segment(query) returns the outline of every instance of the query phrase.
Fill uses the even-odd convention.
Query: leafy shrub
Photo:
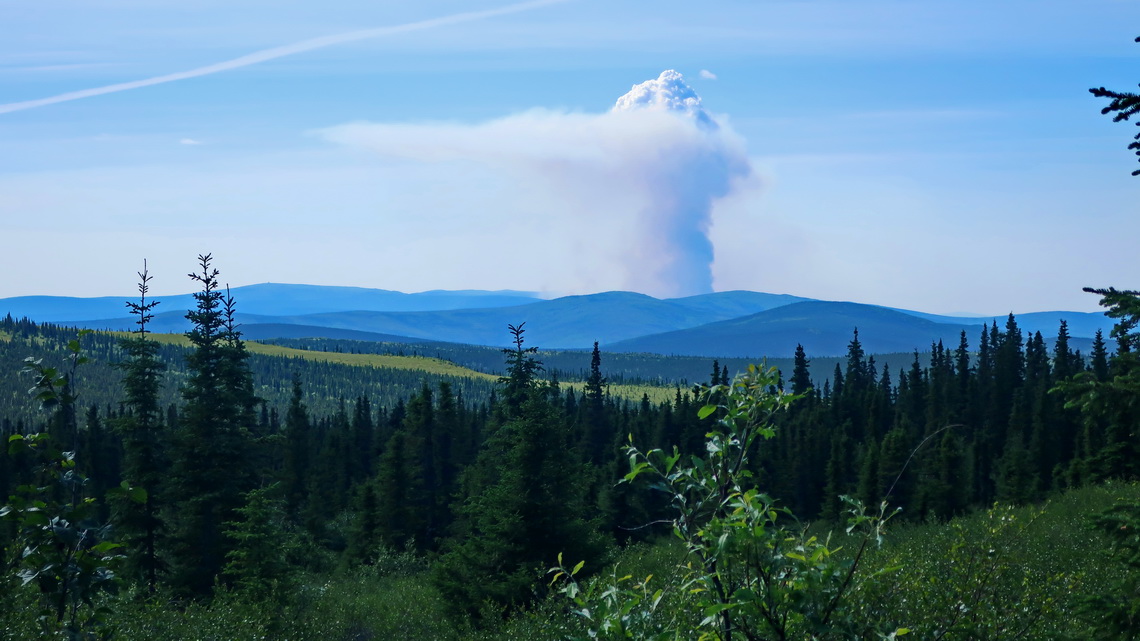
[[[787,639],[794,638],[831,639],[891,637],[907,632],[862,616],[858,604],[850,598],[869,577],[862,572],[866,550],[881,539],[881,530],[888,517],[885,504],[871,515],[852,500],[850,532],[858,528],[863,534],[854,555],[840,555],[829,539],[811,535],[788,511],[756,487],[747,463],[754,448],[775,435],[772,419],[798,397],[778,389],[778,371],[751,366],[729,384],[704,388],[702,395],[706,402],[698,416],[717,418],[706,436],[706,455],[685,461],[675,447],[671,455],[657,449],[644,453],[632,445],[627,449],[631,468],[627,482],[646,474],[670,497],[676,514],[672,529],[687,551],[681,583],[655,582],[614,571],[608,578],[581,584],[575,578],[583,566],[553,568],[555,582],[564,578],[562,590],[586,622],[589,638],[620,639]]]

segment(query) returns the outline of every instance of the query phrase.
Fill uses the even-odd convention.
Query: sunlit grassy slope
[[[247,342],[246,347],[250,353],[286,358],[296,358],[354,366],[412,370],[441,375],[491,380],[496,380],[496,376],[475,371],[444,360],[430,357],[371,354],[360,354],[304,350],[252,342]],[[181,334],[152,334],[152,338],[161,343],[185,346],[190,346],[189,338]]]
[[[246,346],[251,353],[274,357],[295,358],[353,366],[413,370],[439,375],[496,381],[498,376],[473,370],[442,359],[422,356],[405,356],[386,354],[349,353],[306,350],[247,341]],[[675,388],[657,386],[628,384],[630,385],[610,385],[610,394],[639,402],[645,394],[654,403],[670,400],[675,396]],[[160,343],[184,346],[190,346],[188,338],[181,334],[151,334],[152,338]],[[582,383],[562,383],[578,392],[582,391]]]

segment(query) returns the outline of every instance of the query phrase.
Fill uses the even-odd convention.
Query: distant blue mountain
[[[868,353],[926,351],[937,339],[953,349],[964,329],[970,344],[976,348],[982,325],[997,322],[1003,328],[1007,317],[946,316],[853,303],[818,301],[790,295],[734,291],[663,300],[631,292],[609,292],[544,300],[524,292],[436,291],[414,294],[362,288],[264,284],[233,289],[239,312],[237,317],[248,339],[317,337],[396,342],[427,340],[497,346],[508,345],[507,325],[525,323],[527,343],[544,348],[588,349],[595,340],[614,351],[636,351],[718,357],[789,357],[799,342],[814,356],[843,355],[856,327]],[[124,298],[73,299],[49,297],[0,299],[0,313],[91,328],[130,330],[134,320],[124,315]],[[1047,339],[1056,335],[1061,318],[1066,320],[1075,345],[1086,345],[1097,329],[1107,331],[1113,324],[1104,314],[1072,312],[1037,312],[1015,317],[1026,336],[1039,330]],[[183,314],[194,303],[191,295],[159,297],[163,302],[149,328],[158,332],[183,332],[190,328]]]
[[[287,325],[329,328],[419,339],[501,346],[509,344],[507,325],[526,323],[528,343],[546,348],[589,348],[594,341],[612,342],[647,334],[692,327],[757,311],[788,302],[795,297],[744,292],[728,292],[684,299],[662,300],[632,292],[609,292],[579,296],[571,296],[519,305],[426,311],[377,311],[355,310],[294,315],[271,315],[251,312],[240,292],[234,291],[240,311],[236,319],[252,333],[255,326],[272,325],[282,332]],[[150,325],[154,332],[183,332],[190,327],[180,310],[157,314]],[[118,318],[71,321],[83,327],[126,330],[133,326],[131,318]],[[501,299],[489,296],[475,299],[484,303]],[[254,301],[253,310],[266,308],[258,301]],[[287,337],[298,337],[297,330],[290,330]],[[267,329],[257,329],[261,337]]]
[[[952,349],[957,347],[963,330],[973,350],[978,346],[981,325],[990,319],[944,318],[971,322],[935,322],[930,315],[922,315],[876,306],[845,302],[806,301],[780,307],[748,316],[660,334],[643,336],[606,345],[607,351],[651,353],[715,357],[791,357],[797,344],[802,344],[809,357],[837,356],[845,353],[857,327],[862,348],[868,353],[927,351],[937,340]],[[1044,325],[1059,317],[1028,314],[1032,321],[1025,325],[1017,316],[1018,325],[1028,334],[1030,325]],[[1052,332],[1042,331],[1043,335],[1055,337],[1057,326],[1052,324]],[[1004,317],[998,327],[1004,327]]]
[[[242,324],[240,330],[246,340],[256,340],[286,338],[322,338],[380,343],[433,343],[438,342],[425,339],[414,339],[409,337],[326,327],[269,323]]]
[[[428,311],[511,306],[531,303],[542,299],[530,293],[509,291],[433,291],[410,294],[396,291],[349,287],[265,283],[233,288],[231,292],[244,313],[268,316],[297,315],[350,311]],[[93,319],[115,319],[127,316],[126,302],[137,302],[137,297],[115,297],[81,298],[45,296],[26,296],[0,299],[0,315],[10,313],[15,317],[27,317],[40,322],[89,321]],[[161,302],[158,311],[184,311],[195,305],[192,294],[153,297]]]
[[[1050,311],[1015,314],[1015,319],[1020,329],[1027,335],[1040,331],[1043,336],[1057,336],[1061,319],[1066,321],[1070,335],[1091,338],[1099,328],[1107,336],[1113,324],[1102,312],[1079,312]],[[945,323],[969,325],[977,325],[997,323],[999,330],[1004,327],[1009,314],[989,317],[973,316],[950,316],[930,314],[909,310],[895,309],[903,313],[939,323]]]
[[[697,295],[681,298],[666,299],[667,301],[707,315],[708,320],[740,317],[798,302],[814,300],[791,295],[763,293],[740,290]]]
[[[673,303],[630,292],[607,292],[583,296],[573,296],[509,307],[421,312],[367,312],[359,311],[276,318],[276,322],[313,325],[464,343],[501,346],[509,345],[508,324],[526,323],[526,338],[529,344],[549,348],[583,348],[592,345],[593,341],[615,341],[643,334],[699,325],[707,321],[707,316]]]

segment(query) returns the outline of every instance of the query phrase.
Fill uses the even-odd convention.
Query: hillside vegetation
[[[420,371],[434,375],[495,381],[498,377],[459,366],[443,359],[421,356],[404,356],[388,354],[349,353],[306,350],[255,342],[246,342],[247,349],[252,354],[291,359],[298,359],[359,367],[368,367]],[[192,344],[186,336],[181,334],[152,334],[152,339],[159,343],[190,347]]]
[[[1128,578],[1111,538],[1093,527],[1094,516],[1117,505],[1140,502],[1140,485],[1112,484],[1065,492],[1041,507],[995,508],[941,523],[899,525],[886,531],[884,541],[867,562],[869,572],[883,573],[883,584],[857,596],[867,609],[889,614],[895,626],[908,628],[913,639],[1095,639],[1095,620],[1086,614],[1085,600],[1108,585]],[[441,641],[558,641],[589,636],[587,620],[571,611],[563,595],[552,595],[489,630],[473,630],[448,619],[446,601],[431,580],[426,562],[410,553],[388,550],[380,552],[373,565],[332,576],[318,574],[305,577],[305,597],[280,613],[226,591],[218,594],[209,608],[193,604],[184,609],[168,609],[142,603],[126,603],[117,614],[120,640],[140,641],[161,638],[171,641],[196,641],[203,638],[286,638],[298,641],[334,641],[360,639],[429,639]],[[628,547],[595,573],[599,576],[651,577],[650,586],[666,586],[684,581],[685,550],[670,536]],[[683,608],[684,603],[668,602],[658,608],[667,608]]]
[[[1125,638],[1135,623],[1137,488],[1140,470],[1136,381],[1140,374],[1140,293],[1098,290],[1114,319],[1115,353],[1099,335],[1086,359],[1070,346],[1064,324],[1050,346],[1039,332],[1023,332],[1014,317],[979,328],[976,348],[965,330],[951,349],[940,344],[897,370],[866,353],[857,330],[829,373],[799,348],[786,370],[751,366],[735,375],[716,362],[699,385],[621,386],[606,377],[606,356],[596,347],[572,381],[547,370],[523,325],[510,325],[500,371],[482,372],[420,355],[341,352],[245,342],[236,321],[236,301],[219,291],[210,256],[202,256],[190,333],[174,337],[149,334],[146,298],[136,305],[139,332],[114,336],[4,319],[3,368],[24,373],[5,384],[0,424],[10,452],[0,466],[5,572],[0,577],[0,618],[10,638],[391,638],[884,639]]]

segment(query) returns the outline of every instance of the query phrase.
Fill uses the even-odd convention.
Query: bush
[[[581,585],[575,577],[584,565],[554,567],[555,580],[564,579],[562,590],[588,625],[587,637],[609,639],[658,639],[691,638],[712,639],[834,639],[891,637],[907,632],[863,616],[859,604],[851,598],[870,577],[864,572],[865,552],[880,541],[882,528],[888,517],[885,503],[873,514],[851,500],[850,532],[857,529],[863,534],[853,555],[843,557],[829,539],[811,535],[788,510],[756,488],[747,462],[754,448],[775,435],[772,418],[797,398],[778,388],[778,371],[751,366],[729,384],[704,388],[705,404],[698,416],[717,418],[706,436],[706,455],[685,461],[675,447],[671,455],[657,449],[643,453],[631,444],[627,450],[632,468],[625,481],[648,475],[671,499],[676,514],[672,528],[687,552],[680,583],[638,578],[615,571],[608,577]]]

